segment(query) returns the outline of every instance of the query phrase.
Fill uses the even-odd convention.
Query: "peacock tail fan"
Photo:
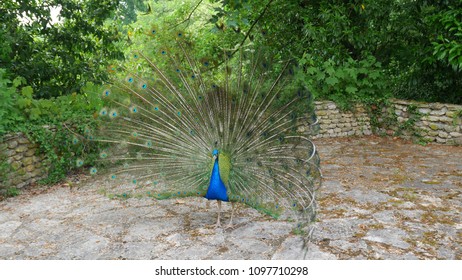
[[[108,148],[100,153],[100,161],[111,165],[106,193],[112,197],[136,197],[147,196],[159,199],[206,195],[213,164],[212,151],[216,149],[220,152],[220,174],[227,188],[229,200],[245,204],[273,217],[294,220],[300,228],[314,221],[316,212],[315,192],[322,182],[318,154],[314,144],[309,140],[310,130],[316,123],[311,94],[296,81],[296,71],[290,62],[284,61],[262,49],[255,50],[250,43],[233,52],[223,51],[221,62],[203,57],[191,57],[191,43],[182,38],[181,32],[176,32],[176,38],[169,46],[159,48],[148,54],[138,51],[132,53],[133,67],[129,69],[111,67],[111,71],[125,72],[125,78],[115,81],[100,93],[105,105],[98,113],[100,125],[98,130],[86,132],[86,139],[110,144]],[[94,175],[98,171],[94,166],[90,171]]]

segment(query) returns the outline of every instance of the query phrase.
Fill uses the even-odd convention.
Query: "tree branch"
[[[243,45],[250,35],[253,29],[260,20],[261,20],[268,9],[270,5],[274,0],[270,0],[266,5],[262,11],[253,23],[247,32],[245,36],[239,45],[239,47],[234,50],[231,54],[232,57],[239,49]]]
[[[187,18],[173,26],[172,27],[171,29],[173,29],[182,24],[190,20],[193,14],[197,9],[199,6],[203,1],[204,0],[200,0],[193,9],[192,9]]]

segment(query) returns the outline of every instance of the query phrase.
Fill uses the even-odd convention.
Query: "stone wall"
[[[382,115],[378,119],[377,133],[398,136],[406,138],[417,138],[424,141],[455,145],[462,145],[462,105],[435,103],[427,103],[399,100],[391,100],[391,107],[387,108],[381,108]],[[360,136],[372,134],[372,129],[370,116],[362,106],[358,106],[351,112],[339,110],[338,106],[334,103],[330,101],[315,101],[316,108],[316,112],[319,122],[319,133],[314,138],[342,137],[349,136]]]
[[[6,189],[12,187],[21,188],[46,177],[46,171],[43,165],[42,167],[43,156],[37,154],[38,145],[31,143],[27,137],[21,133],[11,135],[6,135],[0,143],[0,170],[3,174],[0,174],[0,188]]]
[[[412,129],[403,132],[403,135],[410,137],[412,133],[428,142],[434,142],[454,145],[462,145],[462,105],[435,103],[427,103],[398,100],[392,100],[393,108],[388,112],[395,115],[399,125],[389,127],[394,131],[400,130],[403,126],[412,125]]]
[[[327,138],[334,137],[359,136],[368,135],[372,134],[370,120],[369,116],[362,106],[357,106],[352,112],[346,111],[341,111],[335,103],[331,101],[316,101],[315,103],[317,116],[319,123],[319,133],[312,138]]]

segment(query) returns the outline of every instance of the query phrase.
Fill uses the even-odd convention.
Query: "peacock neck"
[[[219,167],[219,162],[218,158],[216,158],[214,164],[213,169],[211,175],[210,182],[205,198],[206,198],[210,200],[217,200],[228,201],[227,189],[220,176]]]

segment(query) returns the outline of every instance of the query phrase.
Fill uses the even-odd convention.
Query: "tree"
[[[88,0],[84,1],[72,0],[5,0],[0,3],[0,20],[1,24],[0,41],[0,68],[5,68],[12,77],[21,76],[33,87],[35,97],[44,98],[79,92],[86,82],[100,82],[106,79],[106,67],[111,60],[123,58],[120,41],[122,36],[115,22],[110,23],[106,22],[114,13],[120,1],[102,0]],[[50,15],[53,10],[59,10],[59,23],[54,22]]]

